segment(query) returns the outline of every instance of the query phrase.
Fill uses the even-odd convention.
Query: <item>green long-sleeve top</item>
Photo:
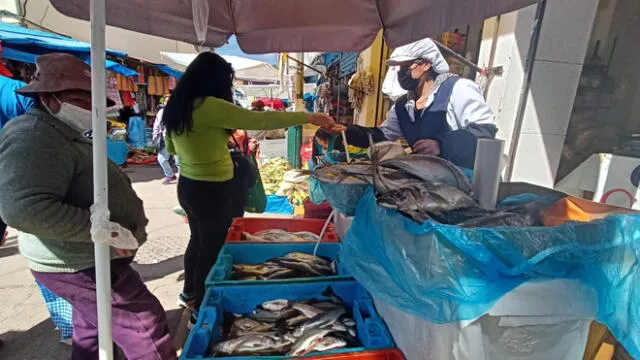
[[[193,126],[190,131],[179,134],[167,133],[166,140],[167,152],[179,156],[180,162],[180,175],[193,180],[217,182],[223,182],[233,178],[233,166],[227,146],[230,129],[261,130],[270,130],[303,124],[306,120],[304,113],[270,112],[257,112],[244,109],[226,101],[212,97],[196,100],[196,106],[192,113],[193,121]]]

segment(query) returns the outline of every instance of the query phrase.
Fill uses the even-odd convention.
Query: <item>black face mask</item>
[[[397,78],[399,83],[402,88],[408,91],[415,91],[419,83],[419,79],[413,79],[411,75],[411,71],[410,66],[402,66],[397,74]]]

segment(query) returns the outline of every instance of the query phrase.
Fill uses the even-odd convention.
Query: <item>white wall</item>
[[[108,26],[106,37],[107,47],[114,50],[118,50],[126,52],[129,56],[153,62],[161,63],[160,54],[161,51],[176,52],[195,52],[194,47],[190,44],[143,34]],[[90,42],[90,27],[89,22],[75,19],[66,16],[60,13],[52,6],[48,0],[28,0],[25,15],[27,19],[40,25],[48,29],[74,38],[81,41]],[[0,5],[11,2],[11,0],[1,0]]]
[[[527,103],[518,145],[515,150],[512,181],[525,181],[544,186],[553,187],[580,76],[599,0],[548,0],[533,69],[532,81],[527,96]],[[488,94],[488,101],[497,115],[497,124],[500,128],[499,137],[506,140],[508,149],[512,140],[516,115],[524,77],[524,68],[536,6],[501,16],[500,34],[494,65],[505,65],[505,73],[504,77],[493,81]],[[487,59],[491,41],[484,40],[480,59]],[[485,33],[485,38],[491,34]]]

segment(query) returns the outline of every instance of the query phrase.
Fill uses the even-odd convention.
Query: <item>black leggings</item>
[[[3,221],[1,217],[0,219],[0,243],[1,243],[5,232],[7,228],[7,226]]]
[[[178,198],[181,206],[187,214],[191,235],[184,258],[185,278],[183,292],[190,294],[195,294],[195,309],[199,308],[205,294],[205,280],[208,273],[214,264],[223,245],[232,220],[233,181],[221,182],[213,182],[192,180],[180,175],[178,186]]]

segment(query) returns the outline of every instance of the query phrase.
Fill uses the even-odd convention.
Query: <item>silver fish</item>
[[[322,329],[318,329],[309,332],[300,337],[293,345],[291,349],[287,354],[289,356],[302,356],[314,350],[312,349],[332,330]]]
[[[338,321],[331,325],[331,329],[340,332],[347,332],[347,328],[344,324],[339,321]]]
[[[294,317],[299,313],[293,309],[285,309],[285,310],[274,312],[276,311],[257,310],[252,314],[248,316],[253,319],[261,322],[274,323],[281,320],[286,320],[290,318]]]
[[[238,328],[240,330],[247,331],[264,326],[264,324],[258,321],[248,318],[238,318],[233,322],[232,327]]]
[[[309,318],[306,316],[302,314],[301,315],[288,319],[285,322],[286,326],[290,328],[302,323],[308,320]]]
[[[343,348],[347,346],[347,342],[343,339],[339,339],[329,336],[327,336],[324,338],[314,346],[312,350],[316,352],[320,352]]]
[[[312,318],[324,312],[324,311],[317,308],[311,305],[300,303],[296,303],[291,307],[296,310],[297,310],[301,313],[308,318]]]
[[[288,300],[280,299],[277,300],[269,301],[263,303],[262,306],[265,310],[272,311],[281,311],[287,308],[291,307],[292,302]]]
[[[352,318],[347,317],[342,320],[342,322],[343,324],[348,327],[355,327],[356,323]]]
[[[271,337],[251,334],[243,336],[216,344],[214,347],[214,352],[217,353],[228,354],[245,353],[253,351],[259,351],[271,348],[275,346],[275,342]]]
[[[294,336],[301,336],[306,333],[313,329],[322,328],[330,326],[338,320],[346,311],[344,308],[337,308],[339,309],[332,310],[325,313],[320,314],[315,317],[310,319],[299,327],[294,330]]]

